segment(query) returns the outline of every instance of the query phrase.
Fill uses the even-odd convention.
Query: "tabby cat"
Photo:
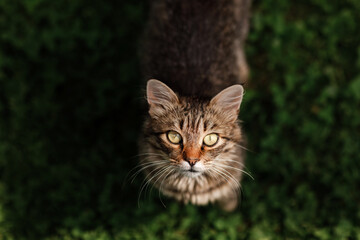
[[[248,71],[243,48],[248,30],[250,0],[151,0],[152,8],[142,52],[145,75],[148,79],[146,91],[149,113],[144,125],[141,146],[141,167],[145,173],[147,182],[151,183],[164,194],[186,203],[201,205],[217,202],[225,210],[231,211],[236,208],[244,165],[243,138],[238,121],[238,115],[243,96],[243,84],[247,81]]]

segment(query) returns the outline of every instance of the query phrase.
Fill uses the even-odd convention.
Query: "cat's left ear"
[[[244,90],[242,86],[240,85],[234,85],[225,89],[212,98],[210,105],[216,105],[216,107],[221,109],[225,114],[229,114],[233,116],[237,117],[243,97]]]

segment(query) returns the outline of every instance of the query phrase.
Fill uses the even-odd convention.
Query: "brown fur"
[[[247,66],[244,55],[243,46],[247,33],[249,0],[190,1],[186,0],[156,0],[153,4],[144,50],[144,66],[146,76],[159,78],[165,85],[153,80],[148,86],[149,116],[144,125],[144,137],[141,143],[141,166],[146,175],[147,181],[152,183],[163,193],[180,201],[201,205],[217,202],[226,210],[233,210],[237,205],[237,198],[243,169],[244,155],[241,145],[243,140],[237,117],[243,93],[241,87],[231,87],[228,95],[225,90],[218,94],[222,90],[232,85],[245,83],[248,73]],[[206,134],[217,133],[220,141],[212,147],[204,145],[203,140]],[[172,144],[166,136],[169,131],[175,131],[181,135],[183,141],[178,144]],[[185,164],[201,166],[202,171],[194,173],[180,168]]]

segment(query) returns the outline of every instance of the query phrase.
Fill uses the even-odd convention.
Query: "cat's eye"
[[[170,142],[174,144],[179,144],[182,140],[182,138],[180,134],[174,131],[170,131],[167,133],[167,137]]]
[[[206,135],[203,140],[203,142],[206,146],[210,146],[209,147],[214,145],[218,142],[219,136],[217,134],[213,133]]]

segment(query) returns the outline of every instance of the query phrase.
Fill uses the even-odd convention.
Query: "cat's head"
[[[238,144],[241,138],[240,128],[237,121],[239,110],[243,95],[243,87],[240,85],[233,85],[223,90],[211,99],[200,99],[196,97],[185,97],[179,96],[165,84],[157,80],[149,80],[147,84],[147,99],[149,106],[149,118],[145,126],[145,138],[148,148],[144,151],[149,154],[148,161],[161,164],[163,168],[169,167],[180,175],[194,178],[210,172],[216,172],[219,167],[226,165],[231,165],[229,154],[234,154],[234,146]]]

